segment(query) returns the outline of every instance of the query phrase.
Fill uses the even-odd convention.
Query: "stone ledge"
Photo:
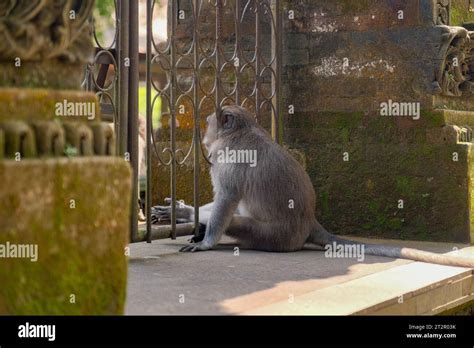
[[[302,295],[296,298],[291,306],[287,302],[281,302],[247,311],[239,314],[264,315],[277,313],[283,315],[306,315],[310,314],[325,315],[435,315],[474,300],[473,271],[465,268],[443,266],[417,262],[411,263],[340,284]],[[474,255],[474,246],[460,250],[459,255]],[[348,298],[352,301],[340,301]]]
[[[66,101],[70,102],[93,103],[95,106],[95,116],[94,121],[100,121],[100,110],[98,100],[94,93],[90,92],[71,90],[33,89],[4,88],[0,88],[0,122],[11,120],[26,120],[30,121],[37,120],[51,120],[58,119],[70,121],[88,121],[87,117],[78,116],[70,117],[62,117],[56,116],[56,103]]]
[[[443,117],[446,125],[469,126],[474,126],[474,112],[472,111],[465,111],[451,110],[447,109],[445,110],[439,109],[435,111],[442,113]]]

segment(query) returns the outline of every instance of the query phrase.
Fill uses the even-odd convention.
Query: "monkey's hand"
[[[199,228],[198,233],[188,240],[189,243],[196,243],[201,242],[204,238],[205,237],[206,225],[199,223]]]
[[[180,252],[191,252],[202,251],[211,250],[212,248],[212,246],[201,241],[201,242],[196,243],[185,246],[180,249]]]
[[[159,205],[151,207],[151,222],[154,224],[165,221],[166,222],[171,221],[171,205],[164,206]],[[192,221],[192,216],[194,209],[192,206],[185,205],[183,201],[177,201],[175,210],[176,214],[176,219],[177,223],[184,223]],[[172,200],[169,198],[165,198],[165,203],[170,204]]]

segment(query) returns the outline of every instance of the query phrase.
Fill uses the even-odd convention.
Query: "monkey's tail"
[[[429,263],[444,265],[470,268],[474,269],[474,258],[457,257],[455,256],[432,253],[411,248],[387,246],[381,245],[361,243],[356,241],[341,238],[329,232],[317,222],[316,229],[312,231],[312,232],[307,242],[321,246],[330,245],[334,243],[345,245],[357,245],[364,246],[364,253],[370,255],[396,258],[400,258]]]

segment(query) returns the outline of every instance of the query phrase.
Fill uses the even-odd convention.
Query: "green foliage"
[[[67,144],[64,150],[64,154],[68,157],[74,157],[78,155],[78,151],[77,148],[68,144]]]
[[[153,109],[152,120],[153,128],[156,129],[160,127],[161,118],[162,102],[161,97],[158,97],[155,102]],[[142,85],[139,89],[139,111],[140,117],[146,117],[146,87]],[[157,93],[152,91],[151,96],[151,102],[156,94]]]
[[[465,9],[465,4],[460,4],[456,2],[454,2],[451,6],[450,14],[451,24],[453,26],[461,26],[466,23],[470,23],[474,22],[474,12],[470,11],[466,8]]]
[[[93,13],[95,29],[96,35],[99,41],[103,45],[109,45],[110,42],[106,43],[102,42],[104,35],[105,30],[110,28],[115,27],[115,4],[114,0],[96,0],[95,7]]]
[[[102,17],[110,17],[115,10],[114,7],[114,0],[96,0],[96,9],[98,14]]]

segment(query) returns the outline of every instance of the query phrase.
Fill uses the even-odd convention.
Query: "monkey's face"
[[[211,146],[217,139],[217,118],[215,113],[213,113],[206,118],[206,131],[205,135],[203,139],[203,144],[209,152]]]

